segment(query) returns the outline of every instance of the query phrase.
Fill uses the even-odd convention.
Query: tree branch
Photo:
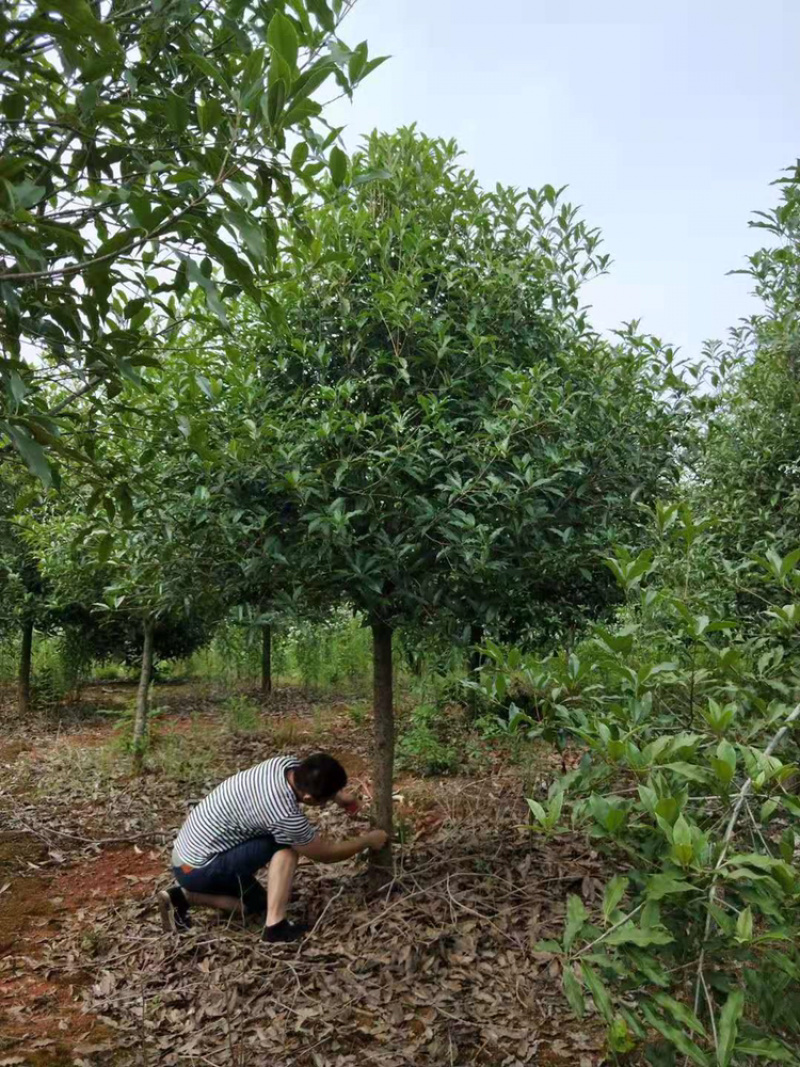
[[[733,835],[740,815],[753,788],[752,778],[748,778],[740,790],[723,837],[722,847],[713,872],[708,897],[708,911],[700,955],[698,961],[694,1009],[697,1014],[704,982],[704,967],[707,943],[710,937],[713,920],[710,907],[714,903],[721,869],[725,862]],[[800,704],[798,704],[787,718],[783,725],[773,737],[764,753],[768,758],[783,741],[791,726],[800,716]]]

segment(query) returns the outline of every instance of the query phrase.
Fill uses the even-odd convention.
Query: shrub
[[[259,709],[253,701],[242,695],[237,694],[226,699],[223,706],[225,723],[228,731],[234,734],[250,733],[258,730],[263,726]]]
[[[782,558],[772,551],[748,568],[751,590],[763,606],[759,633],[720,612],[720,603],[730,601],[717,584],[691,579],[693,564],[714,559],[707,524],[696,521],[687,508],[658,508],[656,548],[634,556],[621,550],[608,564],[625,592],[628,605],[616,628],[599,628],[571,654],[538,661],[496,653],[486,692],[501,709],[512,678],[522,674],[537,697],[537,717],[517,711],[508,727],[528,736],[573,739],[586,749],[579,767],[555,781],[545,802],[530,801],[533,830],[550,835],[561,826],[582,829],[619,872],[607,883],[601,907],[589,909],[579,896],[570,897],[562,937],[537,946],[560,961],[564,994],[580,1018],[588,996],[607,1025],[609,1049],[616,1057],[640,1049],[651,1064],[743,1065],[758,1061],[798,1063],[800,972],[800,881],[794,864],[800,827],[800,801],[788,790],[800,750],[798,689],[800,600],[800,550]],[[674,573],[675,551],[685,561],[680,584],[656,583],[654,575]]]
[[[458,746],[451,740],[446,740],[448,729],[452,728],[452,720],[437,706],[428,704],[419,706],[413,711],[409,728],[402,735],[398,743],[398,759],[399,765],[428,776],[455,774],[463,761],[463,756]]]

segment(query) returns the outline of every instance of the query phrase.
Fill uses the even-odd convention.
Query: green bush
[[[422,775],[433,776],[453,774],[457,772],[464,759],[463,753],[459,746],[451,740],[446,740],[449,723],[442,710],[434,704],[416,706],[412,714],[409,726],[398,742],[397,752],[399,765]]]
[[[259,730],[262,726],[260,710],[254,702],[245,696],[236,694],[226,699],[223,706],[224,716],[226,727],[232,734],[250,733]]]
[[[560,961],[564,994],[580,1018],[588,996],[607,1025],[609,1049],[616,1057],[638,1050],[655,1066],[687,1062],[706,1067],[764,1062],[799,1063],[800,1023],[800,877],[795,864],[800,833],[800,801],[787,787],[795,779],[800,751],[800,634],[799,550],[782,558],[772,551],[735,573],[734,581],[762,604],[760,631],[719,609],[730,604],[723,581],[706,581],[696,568],[714,562],[712,532],[685,507],[658,507],[655,546],[636,556],[622,550],[608,563],[628,599],[617,627],[600,627],[571,653],[538,661],[495,649],[485,693],[504,714],[508,688],[522,679],[535,700],[536,716],[513,709],[504,727],[522,736],[574,741],[586,750],[579,767],[555,781],[545,802],[529,800],[533,830],[548,835],[567,829],[582,831],[618,872],[607,884],[601,906],[590,907],[577,895],[570,897],[562,937],[537,946]],[[679,584],[662,581],[669,574],[682,576]],[[685,565],[674,568],[676,553]]]

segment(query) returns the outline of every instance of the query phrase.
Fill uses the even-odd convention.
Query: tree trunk
[[[484,639],[484,629],[482,625],[473,623],[470,628],[470,639],[469,668],[470,673],[473,674],[481,670],[484,664],[484,657],[480,647],[483,643]]]
[[[374,709],[374,788],[373,805],[375,826],[389,833],[390,840],[386,847],[379,852],[371,852],[370,857],[372,867],[391,868],[391,838],[393,830],[393,805],[394,725],[392,663],[392,629],[388,624],[381,622],[372,622],[373,647]]]
[[[22,625],[22,629],[19,664],[18,681],[18,711],[21,716],[25,716],[30,712],[31,700],[32,652],[33,644],[33,632],[34,628],[32,620],[26,620]]]
[[[135,773],[140,773],[143,766],[145,750],[149,704],[150,687],[153,669],[154,635],[154,620],[149,616],[145,621],[143,627],[143,648],[140,677],[136,701],[133,737],[133,761]]]
[[[261,679],[261,690],[262,696],[266,697],[270,695],[272,691],[271,645],[272,643],[271,625],[267,624],[262,627]]]

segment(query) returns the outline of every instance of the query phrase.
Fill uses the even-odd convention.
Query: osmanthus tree
[[[265,410],[260,364],[256,349],[251,344],[233,345],[207,314],[196,313],[180,344],[180,350],[163,357],[173,399],[182,397],[180,426],[187,443],[201,458],[209,476],[209,506],[217,523],[226,530],[225,597],[232,623],[261,633],[261,692],[266,698],[272,691],[272,629],[279,619],[320,618],[328,606],[299,583],[296,562],[286,555],[286,533],[291,527],[296,511],[284,488],[285,456],[297,434],[285,418]],[[249,309],[233,303],[231,310],[243,338],[260,327]]]
[[[36,557],[25,540],[20,523],[20,516],[30,489],[30,480],[18,470],[5,472],[0,479],[0,583],[3,593],[0,603],[0,633],[6,640],[16,636],[19,641],[17,684],[17,703],[19,715],[26,716],[30,709],[34,635],[36,625],[42,626],[51,619],[52,613],[48,586],[40,571]]]
[[[702,507],[715,517],[718,539],[731,557],[771,547],[782,553],[795,548],[800,517],[800,279],[800,165],[781,181],[782,195],[779,205],[769,213],[759,213],[754,225],[770,234],[774,243],[751,256],[745,273],[749,274],[765,307],[743,327],[733,332],[729,346],[709,345],[716,390],[699,465],[698,493]]]
[[[557,412],[557,431],[540,444],[545,456],[562,464],[557,479],[541,484],[541,495],[534,505],[526,504],[524,518],[518,527],[504,523],[502,514],[496,517],[498,532],[492,547],[492,557],[505,559],[500,583],[478,570],[459,578],[454,593],[457,620],[469,623],[471,645],[478,645],[486,636],[527,649],[576,638],[590,620],[612,613],[620,601],[618,589],[602,560],[610,545],[628,542],[641,522],[641,507],[674,489],[681,475],[683,450],[693,438],[691,399],[683,393],[674,354],[656,339],[639,333],[634,323],[618,333],[611,343],[586,332],[574,334],[554,357],[541,399]],[[525,440],[516,451],[515,463],[542,464]]]
[[[0,28],[0,445],[6,458],[17,453],[47,485],[55,474],[51,462],[57,455],[77,458],[71,435],[75,420],[96,406],[108,409],[125,380],[138,382],[142,367],[155,362],[164,340],[182,320],[182,295],[196,289],[224,322],[224,298],[238,292],[277,312],[269,291],[282,224],[302,239],[302,201],[327,165],[339,176],[347,161],[321,116],[320,96],[351,91],[379,61],[369,59],[366,42],[351,50],[342,43],[337,31],[353,0],[167,0],[161,4],[131,0],[23,0],[2,7]]]
[[[92,429],[99,458],[114,483],[103,494],[103,508],[95,506],[99,491],[77,473],[54,495],[42,521],[29,524],[28,538],[37,551],[41,569],[52,583],[61,605],[86,604],[88,590],[94,591],[95,637],[118,637],[117,655],[128,657],[137,644],[141,651],[139,685],[134,719],[133,754],[136,769],[142,766],[146,744],[150,686],[160,641],[172,642],[175,628],[184,625],[194,640],[201,640],[229,608],[227,572],[233,554],[224,515],[214,510],[214,477],[204,443],[205,389],[212,384],[183,367],[165,368],[166,385],[149,393],[136,393],[137,404],[121,405],[114,415],[114,433],[96,412]],[[139,641],[131,640],[131,627],[139,628]]]
[[[654,488],[670,464],[668,432],[671,414],[642,355],[602,343],[589,332],[577,297],[580,281],[606,265],[597,252],[598,239],[550,187],[524,194],[503,187],[487,194],[458,163],[458,147],[405,130],[393,135],[373,135],[349,172],[347,188],[314,215],[313,259],[302,261],[280,287],[286,325],[263,325],[258,382],[264,421],[282,431],[266,469],[273,514],[281,498],[290,505],[290,521],[282,536],[298,582],[323,599],[348,602],[366,615],[373,632],[375,695],[375,800],[377,824],[391,830],[393,748],[392,635],[396,627],[473,610],[481,597],[498,616],[520,603],[519,588],[532,595],[540,576],[580,564],[589,574],[600,528],[617,530],[635,510],[630,495]],[[249,321],[238,342],[252,347],[255,335]]]

